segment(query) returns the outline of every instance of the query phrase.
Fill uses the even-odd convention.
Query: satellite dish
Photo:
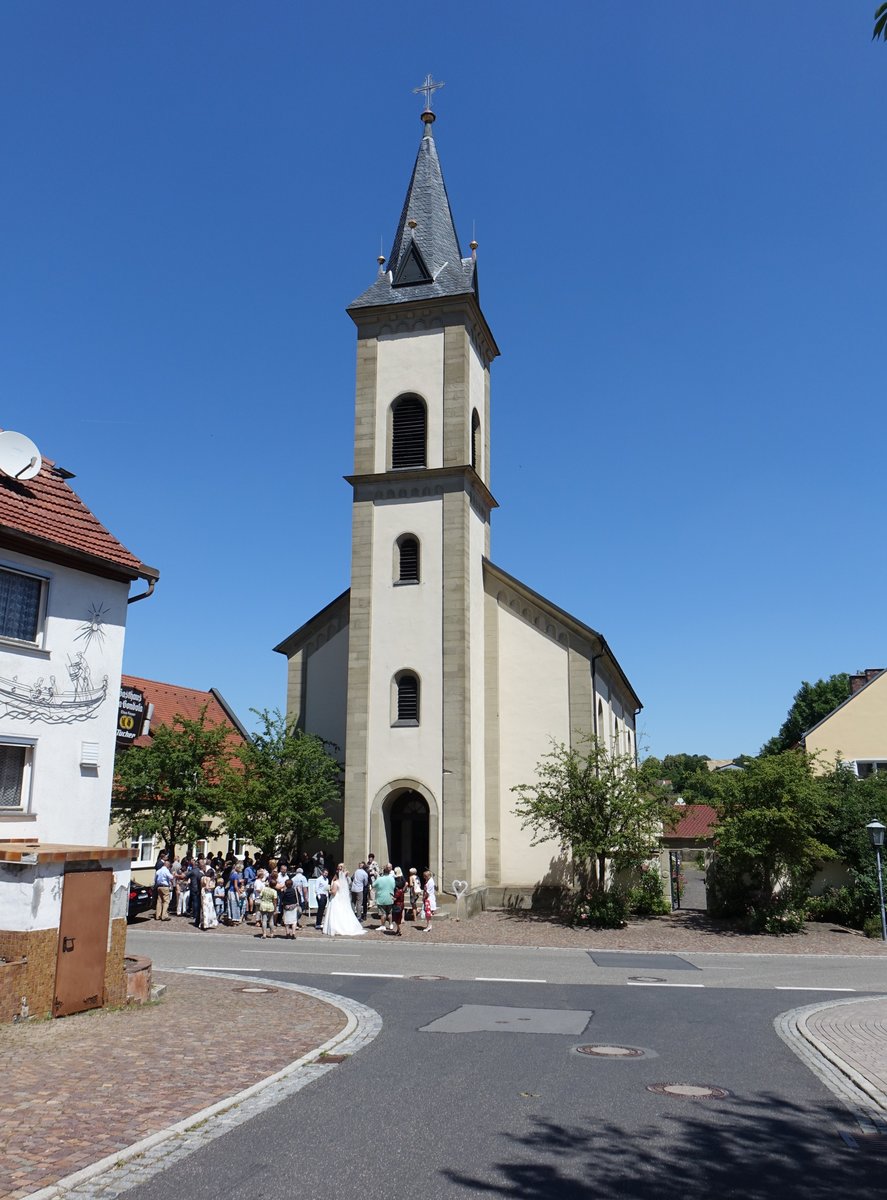
[[[20,481],[30,480],[38,474],[42,466],[42,459],[37,447],[29,438],[20,433],[7,430],[0,432],[0,471],[7,476]]]

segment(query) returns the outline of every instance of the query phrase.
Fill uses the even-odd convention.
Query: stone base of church
[[[478,889],[466,897],[468,904],[468,916],[474,915],[478,912],[494,909],[551,912],[559,908],[564,895],[564,888],[550,885],[498,886]]]

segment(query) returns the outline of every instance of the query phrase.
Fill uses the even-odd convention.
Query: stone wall
[[[0,931],[0,956],[9,960],[27,959],[17,970],[11,970],[9,965],[0,966],[0,1021],[10,1022],[20,1010],[22,997],[26,997],[30,1016],[41,1017],[51,1014],[54,997],[58,938],[58,929],[24,931]]]

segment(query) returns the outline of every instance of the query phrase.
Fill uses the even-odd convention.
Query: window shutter
[[[9,745],[0,745],[0,809],[7,808],[17,808],[21,807],[23,773],[24,773],[26,751],[24,747]]]
[[[406,397],[397,402],[393,412],[392,443],[392,469],[422,467],[426,466],[426,416],[424,403],[416,397]]]
[[[407,674],[400,677],[397,684],[398,694],[397,712],[399,721],[409,721],[418,722],[419,714],[419,698],[418,679],[413,675]]]
[[[413,538],[405,538],[400,542],[399,581],[404,582],[419,581],[419,549],[417,540]]]

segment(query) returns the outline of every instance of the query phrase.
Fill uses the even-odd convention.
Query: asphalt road
[[[835,974],[844,985],[872,991],[866,960],[791,961],[779,956],[682,956],[691,965],[657,964],[655,969],[597,964],[586,952],[388,945],[388,939],[251,946],[246,938],[215,938],[137,930],[129,948],[151,954],[157,967],[214,967],[304,983],[355,998],[382,1014],[383,1031],[370,1046],[293,1099],[227,1134],[126,1195],[133,1200],[166,1200],[171,1195],[207,1200],[241,1194],[266,1200],[367,1197],[454,1198],[476,1196],[536,1198],[706,1196],[824,1199],[882,1187],[884,1139],[852,1149],[839,1135],[858,1132],[848,1112],[775,1034],[773,1017],[814,997],[810,993],[778,991],[776,987],[821,986]],[[718,1098],[691,1099],[648,1090],[659,1083],[715,1087],[729,1093]],[[640,1049],[638,1058],[591,1057],[575,1051],[580,1043]],[[511,974],[543,982],[510,982]],[[174,1056],[165,1059],[175,1077]]]

